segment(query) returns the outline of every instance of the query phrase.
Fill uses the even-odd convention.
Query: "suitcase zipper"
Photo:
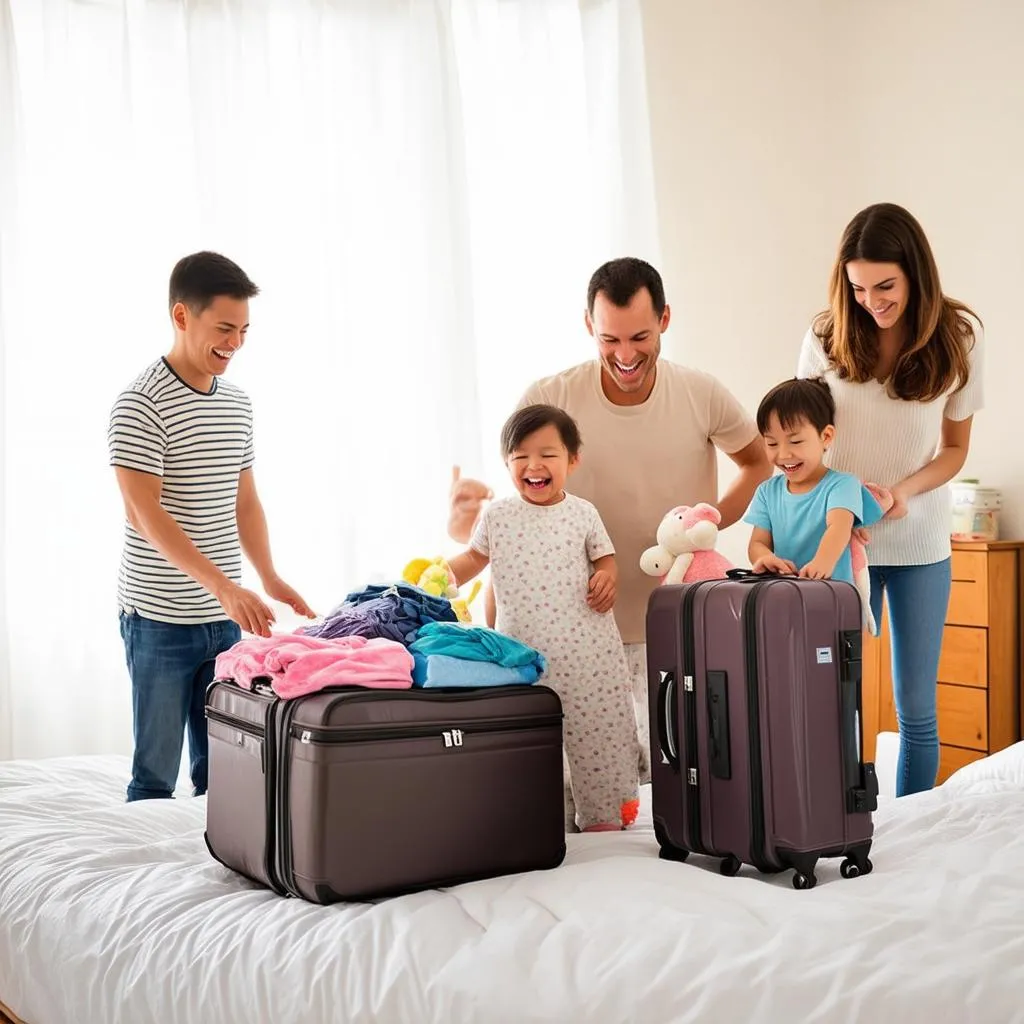
[[[751,805],[751,861],[758,870],[766,872],[773,870],[766,857],[763,780],[761,750],[757,634],[757,597],[760,590],[766,585],[766,581],[752,584],[743,606],[745,661],[747,692],[749,744]]]
[[[341,726],[313,729],[291,724],[290,735],[302,744],[319,743],[327,744],[437,737],[442,739],[446,748],[462,746],[465,735],[480,733],[492,733],[553,727],[562,723],[562,716],[548,715],[522,719],[480,720],[458,727],[440,723],[420,723],[407,725],[367,726]]]
[[[695,671],[695,642],[693,616],[693,607],[696,591],[703,581],[691,583],[683,597],[682,611],[683,627],[683,699],[687,744],[686,801],[689,823],[689,850],[699,854],[709,854],[702,841],[701,826],[698,750],[697,741],[698,731],[696,717],[697,705],[694,681]]]
[[[265,738],[265,731],[263,727],[220,711],[214,708],[206,707],[206,716],[209,720],[221,723],[260,739]]]
[[[385,693],[388,699],[412,699],[422,701],[426,699],[437,702],[482,700],[491,699],[496,691],[501,691],[503,696],[527,695],[539,692],[543,687],[538,684],[513,684],[504,686],[481,688],[469,691],[462,689],[438,689],[415,687],[410,689],[376,690],[363,687],[347,687],[333,689],[337,696],[327,705],[322,714],[327,718],[334,707],[343,702],[379,701]]]

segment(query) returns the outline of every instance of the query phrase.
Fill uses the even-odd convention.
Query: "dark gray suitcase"
[[[720,872],[731,876],[747,863],[766,873],[794,868],[793,885],[799,889],[813,888],[818,858],[843,856],[842,877],[868,873],[878,787],[873,764],[862,762],[860,743],[862,618],[859,594],[850,583],[735,572],[728,579],[658,587],[649,598],[646,627],[651,735],[657,745],[652,752],[652,795],[654,826],[662,858],[684,860],[691,852],[721,858]]]
[[[211,854],[223,864],[277,891],[320,903],[373,898],[560,865],[565,855],[561,703],[554,691],[542,685],[460,689],[376,690],[350,687],[331,689],[293,700],[280,700],[268,686],[250,692],[228,681],[214,681],[208,690],[209,766],[206,841]]]

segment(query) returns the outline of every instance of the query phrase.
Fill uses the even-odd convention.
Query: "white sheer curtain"
[[[0,606],[0,757],[130,751],[130,705],[114,597],[123,517],[104,443],[108,412],[117,391],[170,345],[164,293],[170,267],[184,252],[213,247],[237,260],[264,290],[253,303],[249,343],[231,373],[255,401],[258,478],[279,571],[322,611],[367,580],[395,575],[409,557],[451,549],[443,533],[450,464],[501,483],[497,428],[528,381],[591,355],[581,321],[587,277],[600,261],[626,252],[657,260],[638,0],[0,0],[0,361],[4,423],[0,441],[3,596]]]

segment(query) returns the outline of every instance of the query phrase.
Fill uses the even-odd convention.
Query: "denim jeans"
[[[937,697],[937,673],[951,584],[951,562],[948,558],[937,563],[905,566],[870,566],[871,603],[876,622],[880,621],[883,591],[886,598],[891,645],[894,698],[900,737],[896,782],[897,797],[933,788],[939,761],[936,701]]]
[[[213,678],[215,657],[241,639],[240,626],[228,620],[196,625],[174,625],[146,618],[134,613],[120,613],[120,626],[132,688],[134,750],[131,781],[127,789],[127,801],[171,797],[178,777],[185,729],[189,738],[190,772],[194,795],[203,795],[207,786],[207,731],[205,717],[205,691]]]

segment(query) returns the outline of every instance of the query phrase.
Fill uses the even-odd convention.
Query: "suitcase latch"
[[[445,748],[455,747],[461,747],[463,744],[463,732],[457,728],[453,730],[447,730],[442,732]]]
[[[691,767],[688,771],[688,781],[689,785],[694,786],[698,786],[698,774],[697,769]]]
[[[688,675],[684,677],[684,690],[691,693],[694,689],[693,677]]]
[[[300,743],[309,745],[311,741],[311,732],[305,729],[300,735]]]

